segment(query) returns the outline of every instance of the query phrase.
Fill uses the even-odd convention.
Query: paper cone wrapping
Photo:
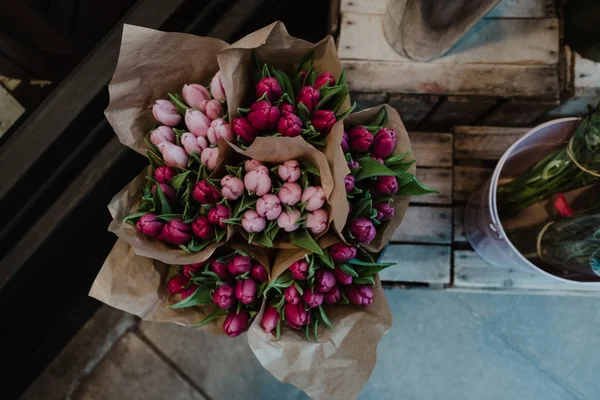
[[[383,107],[387,108],[388,120],[387,127],[395,131],[397,135],[397,143],[393,155],[401,155],[412,149],[407,131],[397,111],[391,106],[384,104],[385,105],[375,107],[352,114],[344,120],[344,126],[346,130],[358,125],[365,125],[370,121],[374,119]],[[410,202],[410,196],[394,196],[391,205],[395,211],[394,215],[390,221],[383,223],[377,227],[377,234],[371,243],[361,246],[370,252],[380,252],[391,239],[395,231],[400,226]],[[416,174],[416,163],[409,168],[408,172],[412,174]],[[414,152],[406,158],[406,162],[415,158]]]

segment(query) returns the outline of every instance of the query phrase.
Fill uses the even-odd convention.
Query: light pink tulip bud
[[[271,187],[271,179],[269,175],[268,170],[266,167],[263,166],[247,173],[244,177],[244,184],[247,190],[254,193],[258,196],[262,196],[266,194],[270,191]]]
[[[320,234],[326,230],[328,217],[326,211],[322,209],[319,209],[307,214],[306,227],[315,235]]]
[[[189,156],[184,149],[171,143],[167,142],[162,142],[157,146],[162,155],[164,160],[167,165],[184,169],[188,167]]]
[[[256,169],[261,166],[264,166],[260,161],[253,159],[249,160],[246,160],[244,164],[245,172],[247,172],[247,173]]]
[[[246,231],[250,233],[254,232],[258,233],[263,231],[266,225],[266,221],[265,218],[260,216],[256,211],[252,210],[247,210],[244,214],[241,222],[242,226]]]
[[[278,193],[279,198],[281,203],[287,205],[292,206],[296,204],[300,201],[302,192],[302,188],[298,183],[292,182],[287,182],[283,184]]]
[[[294,160],[288,160],[278,167],[278,174],[280,178],[284,181],[289,182],[295,182],[300,179],[301,175],[300,165],[298,161]]]
[[[150,135],[150,139],[151,143],[157,146],[160,143],[165,142],[175,143],[176,136],[174,132],[171,127],[165,126],[160,126],[152,131]]]
[[[282,211],[282,210],[279,198],[273,194],[266,194],[257,200],[256,207],[256,211],[261,217],[265,217],[269,220],[274,220],[278,218]]]
[[[220,138],[222,138],[229,142],[233,142],[233,133],[230,125],[222,118],[218,118],[213,120],[207,132],[207,136],[208,140],[211,144],[217,144]]]
[[[220,118],[224,115],[224,108],[220,101],[214,99],[205,104],[205,113],[207,117],[211,120],[214,120]]]
[[[202,136],[206,137],[208,129],[210,126],[211,121],[202,111],[195,109],[187,109],[185,115],[185,123],[189,131],[196,136]]]
[[[181,122],[182,118],[178,112],[176,107],[171,101],[163,99],[158,99],[152,108],[153,115],[156,120],[167,126],[172,127],[177,125]]]
[[[195,153],[199,155],[202,154],[203,150],[208,147],[208,143],[205,137],[199,136],[197,137],[189,132],[185,132],[181,137],[181,143],[188,154],[191,155]]]
[[[221,71],[218,71],[213,78],[210,85],[210,90],[212,95],[214,99],[221,101],[222,101],[226,100],[226,96],[224,88],[221,79]]]
[[[318,186],[310,186],[303,190],[301,202],[307,203],[306,211],[314,211],[321,208],[325,202],[325,195],[322,187]]]
[[[295,231],[300,226],[295,223],[300,219],[301,215],[300,210],[294,210],[293,212],[283,211],[277,219],[277,223],[279,227],[283,229],[287,232]]]
[[[202,152],[201,157],[201,161],[205,166],[206,164],[207,169],[211,171],[215,170],[217,164],[218,154],[218,148],[210,148],[206,147]]]
[[[210,93],[204,86],[197,84],[185,84],[182,90],[182,94],[185,101],[191,108],[195,108],[200,109],[202,103],[211,99]]]
[[[243,193],[244,189],[244,185],[241,179],[231,175],[227,175],[221,179],[221,191],[223,196],[229,200],[237,200]]]

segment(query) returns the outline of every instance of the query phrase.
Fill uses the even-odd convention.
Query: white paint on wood
[[[447,244],[451,243],[452,233],[452,209],[449,207],[434,207],[410,206],[407,211],[401,224],[392,237],[392,242],[430,243],[441,244]]]
[[[417,168],[416,177],[423,183],[439,191],[439,194],[429,194],[421,196],[415,196],[411,197],[411,203],[426,204],[448,205],[452,204],[452,169],[448,168]]]
[[[379,275],[382,281],[406,282],[423,283],[446,284],[450,283],[450,246],[428,246],[408,245],[390,244],[382,260],[384,262],[395,262],[398,264],[382,271]]]
[[[11,94],[0,84],[0,137],[2,137],[8,130],[20,117],[25,111],[25,110]]]
[[[2,84],[7,90],[12,91],[13,91],[21,84],[22,80],[20,79],[13,78],[2,75],[0,75],[0,84]]]
[[[409,132],[409,136],[413,153],[417,161],[417,166],[436,167],[451,167],[453,155],[452,142],[453,138],[451,133],[416,132]]]
[[[574,82],[575,96],[600,96],[600,63],[584,58],[579,54],[575,52],[574,59]]]
[[[587,97],[572,97],[562,104],[547,113],[547,117],[551,119],[558,118],[574,116],[579,116],[584,115],[587,111],[589,106],[596,107],[600,102],[600,96],[593,96]]]

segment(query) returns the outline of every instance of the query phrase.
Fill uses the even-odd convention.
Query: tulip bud
[[[296,280],[306,280],[308,275],[309,269],[309,265],[307,261],[303,259],[297,261],[290,265],[289,269],[292,275],[292,278]]]
[[[174,169],[170,167],[166,166],[161,166],[157,167],[154,173],[155,180],[159,183],[166,183],[171,179],[176,176],[176,173]]]
[[[192,239],[191,228],[188,224],[183,223],[183,221],[179,219],[172,219],[162,227],[161,236],[168,242],[175,245],[186,245]]]
[[[348,132],[344,131],[343,136],[341,143],[341,146],[344,153],[348,153],[350,151],[349,140]]]
[[[242,279],[237,282],[235,288],[235,296],[239,299],[242,304],[249,304],[253,302],[256,298],[258,287],[257,283],[252,279]]]
[[[228,265],[227,265],[216,260],[212,260],[210,263],[210,269],[219,276],[220,279],[224,281],[230,279],[231,277],[230,273],[228,271]]]
[[[272,106],[270,102],[266,100],[256,101],[250,108],[250,111],[247,117],[251,125],[256,129],[260,131],[269,130],[275,128],[280,116],[280,112],[277,106]]]
[[[300,165],[298,161],[294,160],[288,160],[278,167],[278,174],[281,179],[285,182],[295,182],[300,179],[301,175]]]
[[[284,113],[296,114],[296,109],[293,104],[287,103],[282,103],[280,106],[280,110],[282,115],[286,114]]]
[[[196,185],[192,193],[192,197],[193,197],[195,201],[201,204],[213,204],[217,202],[221,199],[221,196],[217,190],[206,180],[200,180]]]
[[[350,223],[350,231],[356,240],[361,243],[366,244],[370,243],[374,238],[376,234],[376,230],[369,218],[357,218]]]
[[[201,270],[204,266],[204,263],[195,263],[197,264],[185,265],[183,268],[183,275],[187,278],[191,278],[197,275]]]
[[[334,285],[328,292],[324,294],[324,303],[329,305],[337,303],[341,298],[341,293],[340,289],[338,285]]]
[[[168,286],[168,291],[169,293],[174,294],[181,293],[189,283],[189,280],[180,275],[176,275],[169,281]]]
[[[172,128],[163,125],[153,130],[150,135],[150,139],[151,143],[157,146],[160,143],[165,142],[175,143],[176,139],[176,135]]]
[[[286,302],[290,304],[295,304],[293,305],[299,304],[301,300],[301,296],[299,292],[297,290],[294,284],[293,284],[288,287],[284,289],[284,297]]]
[[[271,194],[265,194],[257,200],[256,206],[256,210],[259,216],[268,218],[266,220],[274,220],[278,218],[282,211],[282,210],[279,198],[275,195]]]
[[[178,168],[183,169],[187,168],[189,160],[189,156],[184,149],[171,143],[167,142],[160,142],[157,146],[162,155],[164,160],[167,165]]]
[[[215,234],[214,228],[210,223],[208,217],[205,215],[199,215],[192,223],[192,228],[194,236],[195,236],[203,240],[208,240],[213,238]]]
[[[150,213],[144,215],[137,221],[136,226],[136,230],[142,233],[147,236],[151,237],[155,237],[160,234],[164,224],[164,222],[156,217],[156,215]]]
[[[384,160],[382,158],[374,156],[375,155],[371,155],[371,157],[370,158],[374,160],[383,165],[384,165]]]
[[[263,166],[247,173],[244,177],[244,183],[245,187],[248,191],[253,193],[258,196],[262,196],[268,193],[271,189],[271,180],[268,169]]]
[[[294,329],[298,330],[310,322],[310,313],[307,312],[304,307],[304,304],[291,304],[287,303],[284,305],[285,319],[287,325]]]
[[[220,138],[222,138],[229,142],[233,142],[233,135],[231,127],[225,120],[221,118],[217,118],[212,121],[210,126],[207,132],[207,137],[208,141],[212,144],[217,144]]]
[[[357,253],[357,249],[353,246],[342,243],[336,243],[329,247],[329,253],[332,259],[336,263],[345,263],[352,259],[356,257]]]
[[[268,274],[265,268],[260,264],[257,263],[252,266],[251,271],[251,276],[255,281],[260,282],[264,282],[268,280]]]
[[[349,300],[352,304],[359,305],[368,306],[372,304],[374,295],[372,286],[368,284],[359,284],[355,285],[352,285],[345,287],[345,292]]]
[[[197,137],[189,132],[185,132],[181,137],[181,143],[188,154],[191,155],[195,153],[199,155],[208,147],[208,143],[205,137],[199,136]]]
[[[285,232],[291,232],[297,230],[299,226],[297,223],[301,216],[300,210],[295,210],[291,212],[287,211],[283,211],[277,219],[277,223],[280,228],[285,230]]]
[[[213,97],[213,98],[217,100],[222,101],[226,100],[226,95],[225,90],[222,83],[221,76],[221,71],[218,71],[213,78],[210,85],[210,90]]]
[[[322,269],[316,272],[315,279],[315,290],[321,293],[326,293],[330,291],[336,284],[336,280],[333,273],[330,270]]]
[[[348,131],[349,138],[350,148],[355,151],[360,153],[364,153],[368,152],[372,143],[374,139],[373,135],[363,126],[356,126]]]
[[[375,156],[384,158],[390,156],[393,152],[396,146],[397,140],[397,136],[395,131],[391,129],[387,128],[381,128],[376,134],[372,146],[371,153]]]
[[[309,288],[306,288],[303,295],[303,299],[306,303],[309,308],[316,308],[320,306],[323,302],[324,298],[323,293],[318,293],[320,292],[313,291]]]
[[[282,117],[279,120],[277,126],[277,131],[286,137],[294,137],[299,136],[302,132],[302,121],[297,115],[290,113],[284,113]]]
[[[221,228],[225,228],[226,224],[222,221],[230,218],[230,213],[229,208],[224,205],[220,204],[216,204],[214,208],[210,209],[208,216],[208,220],[212,225],[217,226]]]
[[[354,189],[355,185],[355,179],[353,175],[350,174],[346,176],[344,180],[346,193],[349,194]]]
[[[320,88],[326,84],[329,84],[329,88],[335,86],[335,79],[331,73],[327,72],[325,72],[316,78],[315,82],[315,86],[316,88]]]
[[[231,258],[229,262],[227,267],[230,274],[234,276],[238,276],[250,271],[252,266],[252,260],[250,256],[236,255]]]
[[[196,136],[200,136],[207,137],[207,131],[210,126],[211,121],[202,111],[195,109],[187,109],[185,113],[185,123],[189,131]]]
[[[230,312],[225,319],[223,326],[224,332],[230,337],[237,337],[247,329],[248,323],[250,319],[250,315],[248,312],[244,312],[236,313]]]
[[[351,171],[352,169],[360,167],[360,164],[356,161],[350,161],[349,163],[348,161],[348,166]]]
[[[189,288],[185,289],[181,292],[181,296],[182,300],[194,294],[198,288],[198,285],[194,284],[192,284]]]
[[[310,186],[303,190],[301,198],[301,203],[307,203],[306,210],[309,211],[314,211],[320,209],[325,203],[325,195],[322,187],[318,186]]]
[[[273,102],[279,100],[283,94],[283,90],[276,78],[270,77],[265,77],[260,80],[256,86],[256,97],[260,98],[266,93],[269,101]]]
[[[311,112],[315,109],[319,102],[321,97],[320,92],[312,86],[306,86],[301,89],[296,98],[296,103],[302,103],[305,105],[309,112]]]
[[[376,203],[372,206],[377,210],[377,214],[376,219],[381,222],[389,221],[394,215],[395,211],[393,207],[389,204],[385,203]]]
[[[221,185],[221,191],[224,197],[230,200],[237,200],[243,193],[244,189],[244,185],[242,180],[232,175],[227,175],[222,178],[220,183]]]
[[[248,145],[252,143],[255,139],[255,137],[260,133],[254,129],[250,123],[247,118],[241,117],[233,120],[232,128],[234,132],[241,140],[244,144]]]
[[[353,279],[352,275],[347,274],[341,269],[339,265],[336,265],[333,274],[337,282],[342,285],[349,285],[351,284]]]
[[[257,169],[261,169],[261,167],[265,167],[264,164],[259,161],[254,159],[249,159],[251,160],[246,160],[244,163],[244,168],[246,173]]]
[[[241,223],[243,228],[249,233],[255,233],[262,232],[266,226],[266,222],[265,218],[260,216],[255,210],[249,210],[244,213]]]
[[[185,101],[191,108],[195,108],[199,109],[202,102],[210,100],[211,96],[208,90],[204,86],[197,84],[185,84],[182,90],[182,94]]]
[[[336,117],[334,112],[330,110],[316,110],[312,115],[311,119],[311,123],[316,131],[320,133],[325,136],[329,133],[337,121]]]
[[[398,184],[397,180],[395,176],[378,176],[376,183],[376,190],[380,193],[386,195],[390,195],[394,194],[398,192]]]
[[[276,330],[277,326],[279,322],[280,316],[279,312],[273,307],[267,305],[264,312],[262,317],[261,324],[265,332],[270,333]]]
[[[212,297],[213,302],[223,309],[230,309],[235,305],[236,301],[236,297],[234,294],[234,288],[232,285],[225,283],[226,284],[218,285]]]
[[[166,199],[170,201],[174,201],[176,198],[176,192],[173,187],[172,187],[166,183],[163,183],[159,185]],[[157,185],[153,185],[151,189],[152,194],[154,194]]]
[[[214,147],[214,148],[207,147],[202,151],[201,158],[201,162],[206,166],[209,171],[212,171],[216,169],[218,157],[218,148]]]
[[[306,227],[308,229],[315,235],[319,235],[325,231],[327,227],[328,217],[327,212],[323,209],[319,209],[307,214]]]
[[[158,99],[152,108],[153,115],[156,120],[169,127],[172,127],[177,125],[181,122],[182,118],[178,112],[176,107],[170,100]]]
[[[208,101],[205,106],[205,114],[211,121],[222,117],[225,113],[224,108],[221,102],[215,99]]]

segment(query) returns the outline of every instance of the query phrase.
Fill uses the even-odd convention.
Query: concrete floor
[[[408,400],[592,400],[600,398],[600,357],[596,354],[600,344],[600,328],[599,297],[558,297],[542,295],[464,294],[448,291],[388,289],[386,293],[394,316],[394,327],[379,345],[377,366],[359,398],[363,400],[399,399]],[[31,388],[24,399],[52,399],[56,398],[129,400],[146,399],[307,399],[306,395],[291,386],[278,382],[260,366],[247,347],[244,337],[232,340],[169,324],[135,323],[133,319],[107,307],[102,312],[111,316],[111,323],[119,329],[105,334],[108,342],[94,344],[77,337],[65,352]],[[94,326],[85,328],[95,337],[102,333]],[[106,326],[96,320],[97,326]]]

